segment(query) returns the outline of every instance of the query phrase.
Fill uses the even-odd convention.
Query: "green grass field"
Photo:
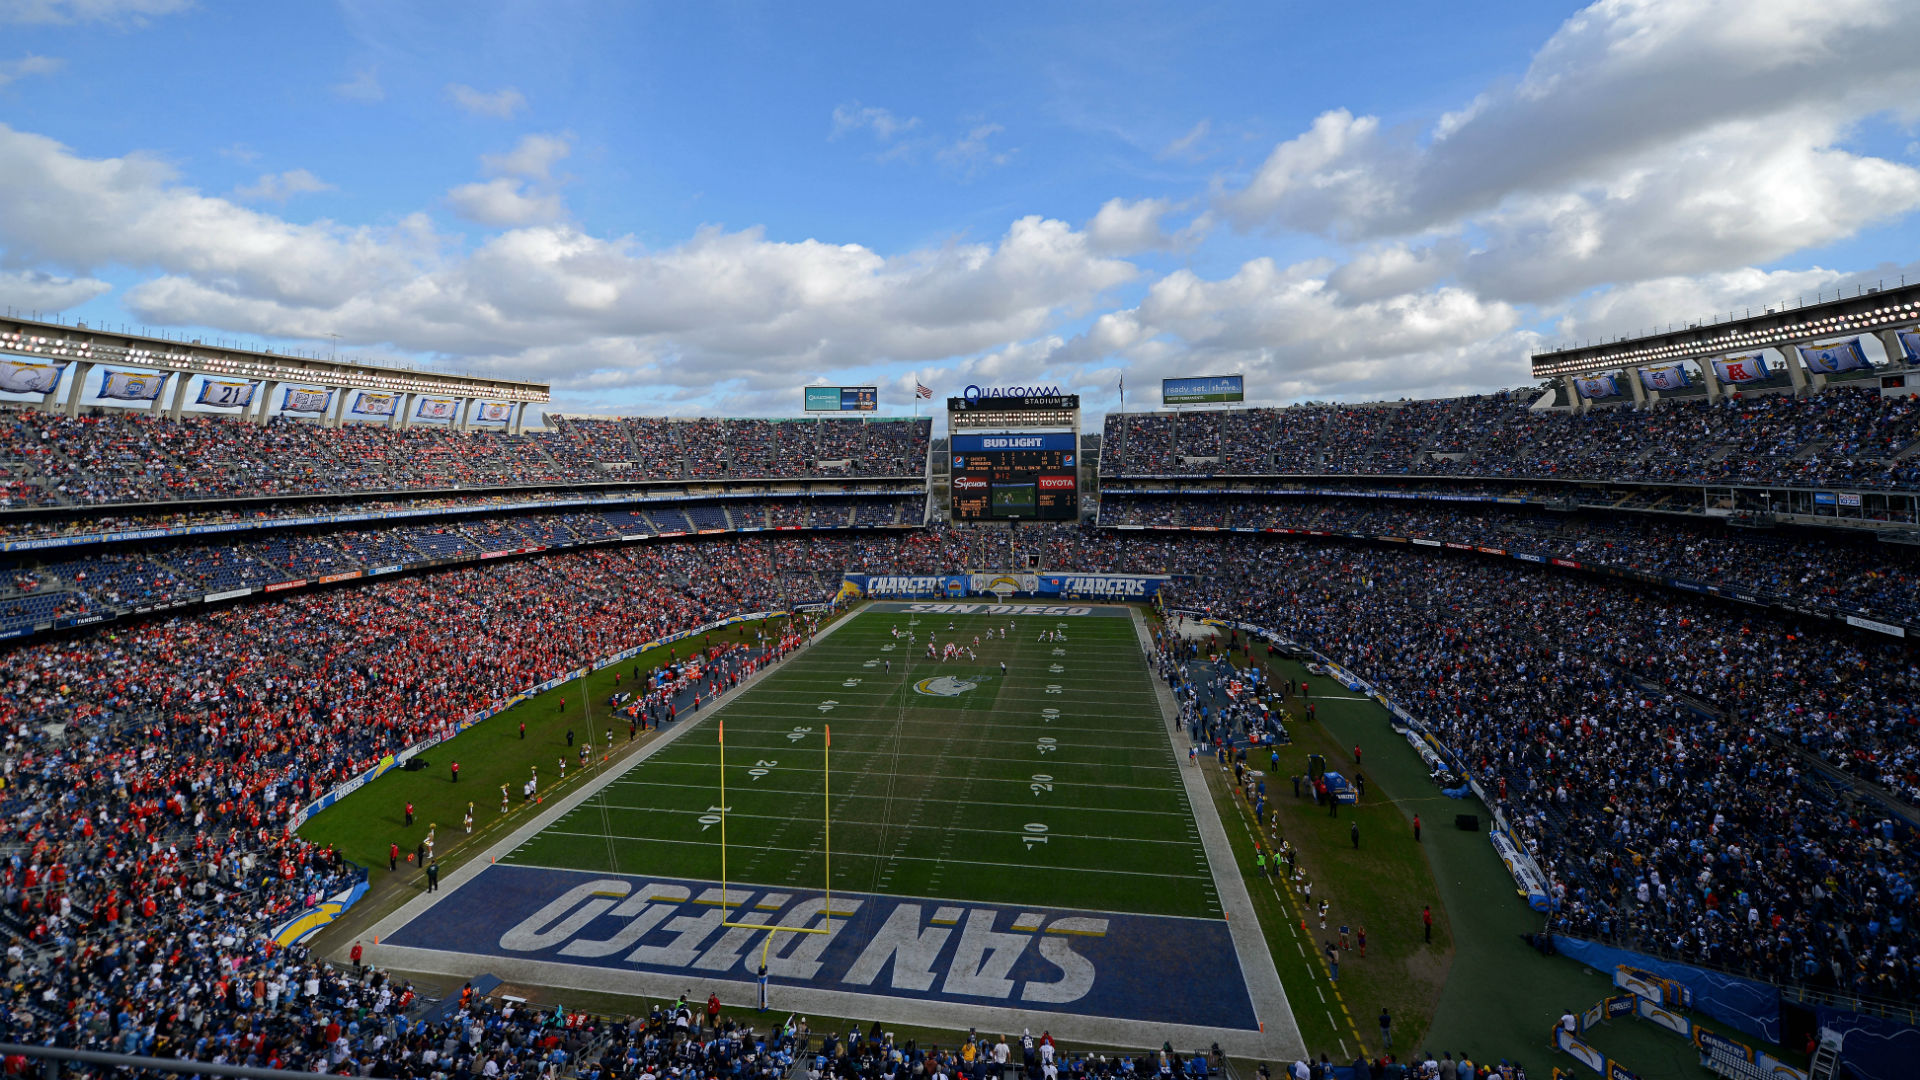
[[[1172,752],[1132,620],[1114,616],[901,615],[877,610],[861,614],[734,699],[689,731],[511,853],[511,863],[718,881],[722,873],[719,723],[725,730],[727,880],[760,886],[816,888],[826,881],[830,824],[832,890],[1216,918],[1221,906]],[[982,639],[976,660],[942,663],[925,657],[929,631],[944,641]],[[823,800],[828,728],[831,735],[831,806]],[[1041,631],[1058,629],[1065,641],[1041,643]]]

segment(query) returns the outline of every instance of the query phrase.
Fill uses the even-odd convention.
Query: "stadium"
[[[295,251],[259,291],[220,255],[100,254],[98,289],[30,227],[45,207],[26,179],[1,201],[0,350],[0,837],[8,966],[0,1045],[8,1072],[87,1075],[1035,1080],[1682,1077],[1896,1080],[1920,1061],[1920,847],[1920,278],[1880,272],[1698,317],[1688,291],[1639,329],[1542,306],[1521,362],[1476,338],[1474,389],[1310,394],[1305,344],[1232,356],[1181,331],[1140,352],[1114,326],[1175,325],[1158,290],[1221,284],[1172,267],[1122,314],[1066,311],[1046,361],[1012,367],[1017,337],[882,345],[856,360],[820,289],[771,302],[804,340],[770,399],[716,339],[768,348],[737,305],[700,330],[689,307],[645,333],[564,335],[598,300],[531,276],[450,337],[435,337],[457,300],[444,266],[369,285],[340,272],[339,332],[260,313],[298,293]],[[875,166],[1013,167],[985,153],[913,148],[922,121],[850,105],[827,141],[875,140]],[[51,41],[93,21],[131,40],[208,13],[103,1],[0,13]],[[251,202],[172,189],[163,232],[253,222],[323,181],[286,174]],[[499,212],[479,263],[548,229],[611,283],[616,255],[573,226]],[[569,133],[537,165],[487,159],[514,207],[560,197]],[[439,95],[472,118],[511,120],[526,100],[455,85]],[[692,250],[645,287],[697,308],[700,276]],[[1518,104],[1490,90],[1420,153]],[[0,175],[32,151],[104,163],[0,129]],[[1557,15],[1543,65],[1610,11]],[[367,83],[368,66],[333,95],[365,108],[404,92]],[[965,322],[988,321],[997,289],[964,281]],[[336,225],[340,260],[391,240]],[[1215,200],[1224,221],[1264,189],[1257,178]],[[123,194],[159,164],[115,158]],[[647,352],[614,391],[604,358]],[[1352,333],[1393,339],[1389,304]],[[378,298],[402,325],[350,322]],[[22,60],[8,82],[65,75]]]

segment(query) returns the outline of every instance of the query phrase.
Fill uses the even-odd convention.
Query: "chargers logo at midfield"
[[[977,688],[980,684],[989,680],[987,676],[939,676],[918,681],[913,686],[917,693],[928,696],[947,697],[956,697]]]

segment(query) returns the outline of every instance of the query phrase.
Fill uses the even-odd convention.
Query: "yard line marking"
[[[1180,881],[1198,880],[1195,875],[1118,869],[1102,866],[1085,866],[1054,864],[1045,869],[1091,874],[1118,874],[1135,877],[1146,877]],[[674,844],[702,847],[713,847],[709,841],[662,838],[620,838],[632,843],[655,844]],[[964,865],[1005,867],[1029,871],[1040,869],[1031,863],[1014,863],[976,859],[967,859]],[[548,829],[543,835],[571,836],[595,839],[603,839],[601,834]],[[887,855],[850,852],[840,852],[841,857],[882,859],[895,858]],[[818,847],[808,848],[774,848],[769,846],[766,850],[776,850],[805,855],[818,851]],[[940,861],[937,857],[899,856],[899,860],[934,863]],[[974,900],[966,903],[990,903],[986,901]]]

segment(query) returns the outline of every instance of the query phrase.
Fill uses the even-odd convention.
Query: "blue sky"
[[[1599,4],[835,5],[586,3],[236,4],[183,0],[0,0],[0,305],[214,336],[345,352],[553,381],[559,410],[792,415],[804,382],[879,382],[890,410],[905,411],[916,378],[944,394],[970,382],[1060,383],[1105,408],[1123,371],[1137,406],[1160,376],[1244,370],[1256,401],[1441,394],[1523,384],[1533,348],[1912,270],[1920,192],[1919,80],[1904,46],[1920,28],[1914,5],[1638,0]]]

